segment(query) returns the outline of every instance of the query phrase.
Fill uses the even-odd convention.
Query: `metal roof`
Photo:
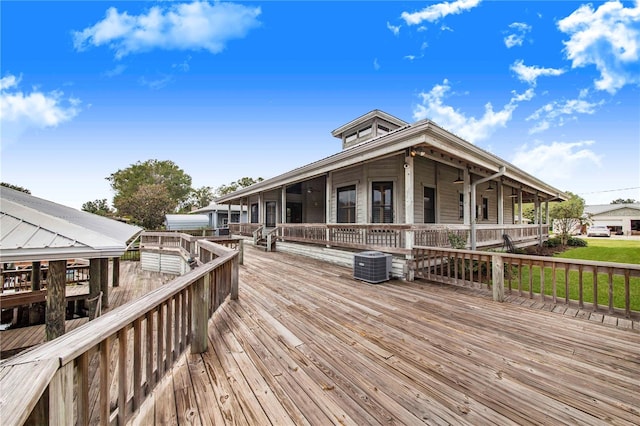
[[[118,221],[65,206],[5,187],[0,187],[0,257],[3,262],[49,260],[61,260],[73,258],[99,258],[120,256],[126,250],[128,242],[143,229]]]
[[[526,185],[533,190],[547,195],[548,200],[563,200],[568,199],[567,194],[552,186],[547,184],[497,156],[476,146],[445,130],[432,121],[425,119],[412,124],[408,124],[385,135],[379,136],[325,158],[295,169],[280,175],[254,184],[218,198],[214,201],[220,204],[237,201],[242,197],[320,176],[328,172],[351,166],[392,154],[396,154],[406,149],[421,145],[435,148],[448,153],[471,164],[484,168],[489,173],[495,173],[502,167],[506,168],[505,177]],[[373,111],[355,120],[359,120],[364,117],[377,111]]]
[[[628,204],[617,204],[595,205],[586,205],[584,208],[584,212],[588,214],[594,215],[598,215],[624,209],[638,210],[640,215],[640,203],[630,203]]]
[[[215,202],[211,202],[209,205],[192,211],[188,214],[206,213],[221,210],[219,211],[227,212],[230,205],[224,204],[219,204]],[[241,212],[241,206],[233,204],[231,207],[232,212]],[[243,212],[247,211],[247,206],[242,205],[242,210]]]

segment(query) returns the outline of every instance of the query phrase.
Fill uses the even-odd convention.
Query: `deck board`
[[[396,280],[374,286],[351,278],[351,270],[285,253],[264,253],[250,247],[245,249],[245,265],[240,268],[240,295],[238,301],[226,301],[210,323],[208,351],[200,355],[185,354],[186,361],[174,367],[173,378],[160,384],[174,392],[174,401],[186,401],[202,424],[465,424],[640,424],[640,331],[623,327],[626,323],[600,319],[597,313],[555,308],[549,301],[529,303],[514,295],[505,303],[497,303],[481,291],[419,281],[411,283]],[[193,396],[185,397],[185,383],[192,383]],[[180,413],[176,414],[177,424],[191,424],[190,418],[182,422]],[[166,397],[166,389],[154,393]]]

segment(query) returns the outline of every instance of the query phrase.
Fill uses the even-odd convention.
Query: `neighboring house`
[[[164,223],[166,230],[171,231],[194,230],[209,228],[209,217],[204,214],[166,214]]]
[[[448,132],[429,120],[409,124],[382,111],[374,110],[334,130],[331,134],[342,141],[342,152],[218,198],[218,204],[238,204],[249,207],[249,225],[230,225],[231,232],[247,235],[259,228],[273,232],[279,241],[315,244],[322,251],[328,246],[346,249],[373,249],[395,254],[410,261],[414,245],[448,246],[452,232],[467,241],[468,247],[501,246],[504,234],[508,234],[517,244],[539,243],[548,236],[548,202],[568,198],[562,192],[492,154]],[[534,224],[516,224],[515,218],[523,215],[513,207],[526,202],[536,203],[536,219]]]
[[[247,207],[238,205],[223,205],[213,202],[207,206],[194,210],[189,214],[203,215],[207,215],[208,219],[208,226],[212,228],[217,228],[226,227],[228,223],[238,223],[247,222]],[[229,220],[229,213],[231,216],[231,220]]]
[[[640,235],[640,203],[635,203],[631,204],[618,204],[596,205],[585,206],[584,211],[585,215],[589,216],[590,222],[594,225],[599,225],[606,226],[610,229],[612,234],[625,235]]]

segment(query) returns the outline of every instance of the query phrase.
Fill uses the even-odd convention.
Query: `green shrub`
[[[567,244],[568,246],[577,247],[586,247],[588,244],[586,240],[579,238],[574,237],[570,237],[568,240]]]
[[[550,238],[544,242],[544,246],[549,248],[558,247],[562,245],[562,241],[560,237],[553,237],[551,238]]]

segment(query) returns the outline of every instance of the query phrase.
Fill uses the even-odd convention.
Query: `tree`
[[[4,182],[1,182],[0,185],[1,186],[16,190],[22,192],[29,194],[31,194],[31,191],[28,189],[19,186]]]
[[[186,202],[181,206],[180,211],[183,212],[188,212],[192,210],[208,206],[215,197],[214,196],[212,188],[208,186],[204,186],[199,188],[193,189],[189,195]]]
[[[110,183],[115,193],[113,203],[119,214],[130,216],[134,222],[141,224],[149,219],[148,212],[138,212],[130,206],[141,204],[135,200],[135,195],[144,195],[147,201],[154,200],[163,200],[167,203],[161,209],[164,214],[176,211],[177,207],[185,203],[192,190],[191,186],[192,178],[171,161],[161,161],[153,159],[142,162],[138,162],[125,169],[119,170],[106,178]]]
[[[119,214],[132,218],[133,222],[147,229],[159,229],[164,222],[165,215],[174,211],[175,205],[166,186],[159,184],[145,184],[138,187],[137,191],[126,198],[121,199],[122,205],[118,210]]]
[[[106,199],[95,199],[97,200],[85,202],[82,206],[81,210],[91,213],[103,216],[110,216],[114,213],[112,208],[108,204]]]
[[[554,231],[560,234],[561,240],[563,245],[566,245],[571,234],[576,229],[580,229],[584,222],[589,219],[584,217],[584,209],[585,203],[584,199],[573,193],[567,192],[570,197],[568,200],[558,203],[551,204],[550,215],[554,222]]]
[[[632,204],[636,203],[636,200],[634,199],[626,199],[618,198],[618,199],[611,201],[610,205],[611,204]]]
[[[215,189],[215,196],[218,197],[231,193],[237,190],[254,184],[260,182],[264,180],[261,176],[255,179],[248,177],[243,177],[234,182],[227,185],[222,185]]]

